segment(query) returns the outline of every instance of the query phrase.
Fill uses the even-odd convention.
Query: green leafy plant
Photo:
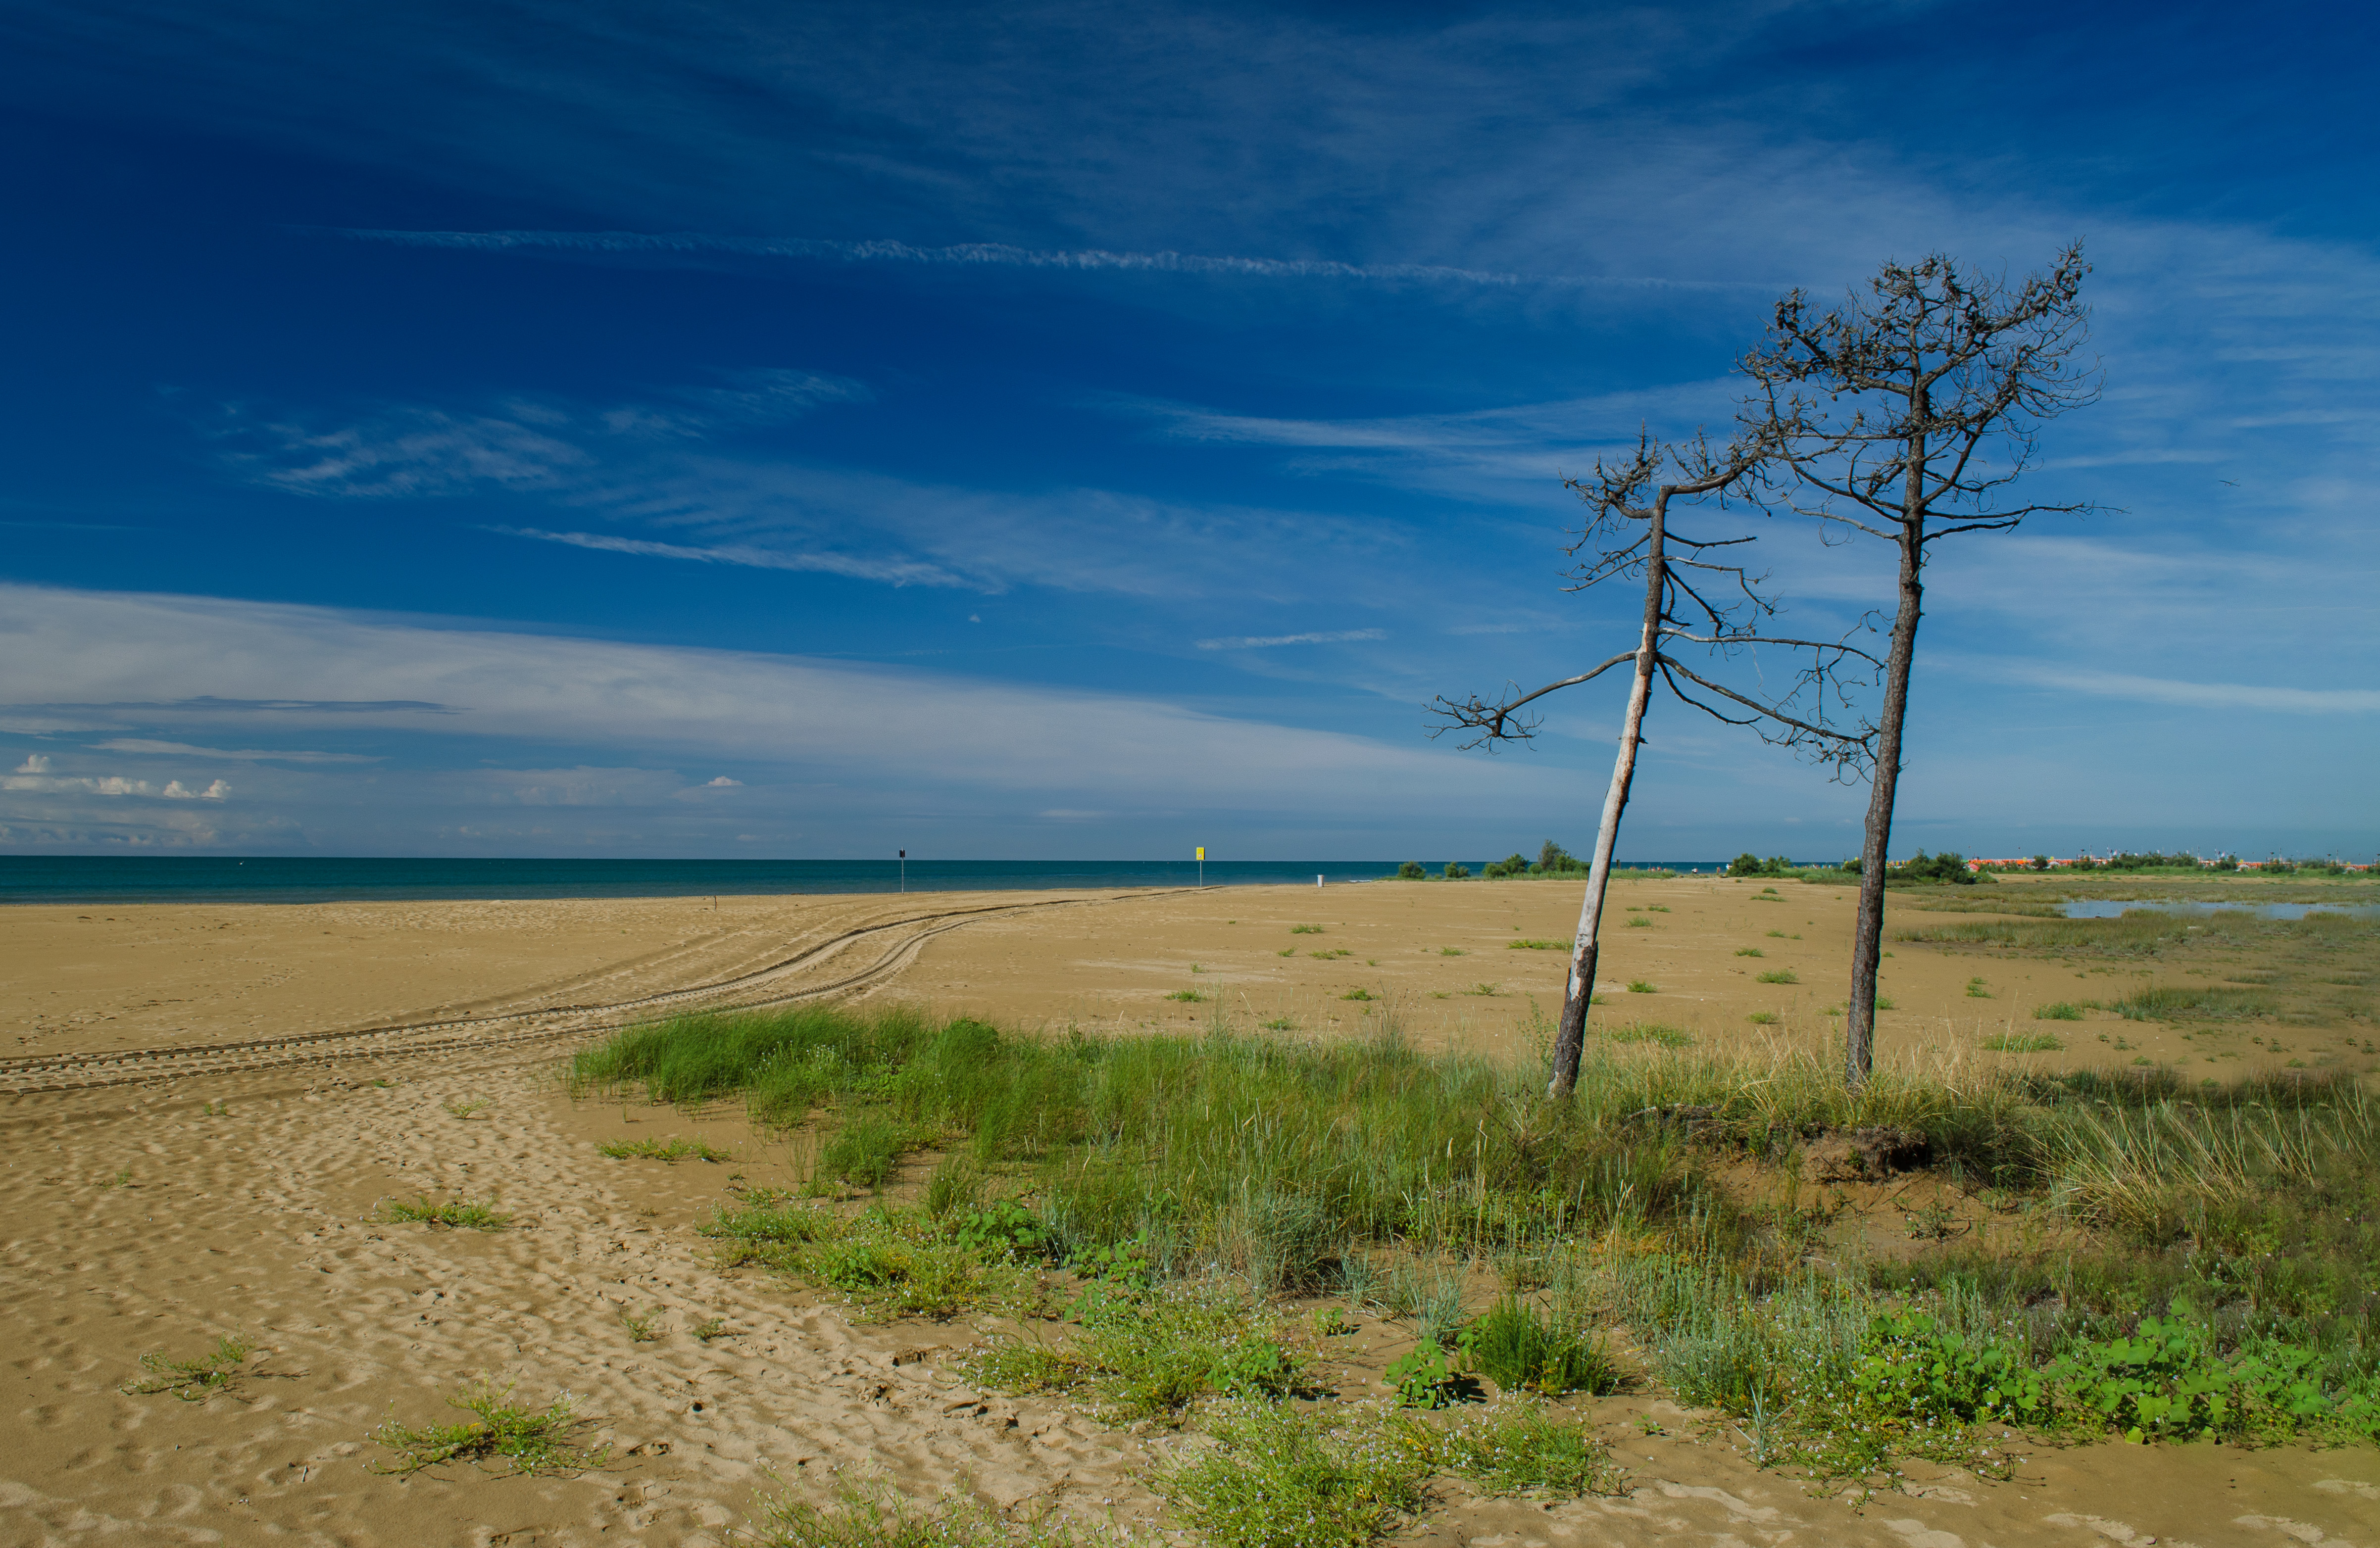
[[[1789,969],[1780,969],[1763,972],[1755,975],[1757,982],[1774,985],[1794,985],[1799,983],[1798,976],[1794,972]]]
[[[1566,949],[1569,943],[1558,940],[1527,938],[1516,938],[1507,943],[1507,949],[1515,949],[1550,950]]]
[[[1292,927],[1290,932],[1293,935],[1318,934],[1325,933],[1323,927],[1318,925],[1296,925]]]
[[[620,1322],[633,1342],[651,1342],[660,1340],[662,1334],[657,1312],[638,1313],[624,1305],[619,1315]]]
[[[1659,992],[1658,986],[1646,980],[1638,979],[1629,981],[1626,985],[1627,992],[1638,994],[1652,994]]]
[[[960,1247],[985,1256],[1018,1260],[1038,1259],[1047,1255],[1050,1240],[1050,1227],[1031,1209],[1014,1199],[997,1199],[960,1219],[953,1235]]]
[[[1384,1384],[1390,1388],[1398,1407],[1428,1409],[1439,1409],[1456,1400],[1462,1378],[1435,1337],[1426,1337],[1418,1344],[1389,1365],[1384,1374]]]
[[[1902,1309],[1877,1314],[1870,1323],[1850,1372],[1849,1385],[1857,1401],[1867,1409],[1905,1421],[1987,1421],[2010,1424],[2034,1424],[2047,1419],[2049,1400],[2042,1375],[2029,1366],[2019,1348],[1954,1334],[1929,1312]]]
[[[143,1374],[124,1385],[120,1390],[128,1395],[150,1395],[169,1392],[184,1401],[201,1401],[217,1393],[230,1391],[236,1385],[255,1346],[246,1336],[220,1336],[212,1350],[191,1361],[174,1361],[159,1353],[144,1354],[140,1362]]]
[[[1734,955],[1740,958],[1765,958],[1765,952],[1762,949],[1755,947],[1736,949]]]
[[[1205,1001],[1208,997],[1196,988],[1186,988],[1170,993],[1165,998],[1170,1000],[1193,1003]]]
[[[1207,1384],[1214,1392],[1232,1397],[1287,1397],[1300,1388],[1303,1365],[1286,1348],[1270,1339],[1252,1339],[1240,1343],[1218,1358],[1208,1370]]]
[[[1780,1019],[1777,1012],[1766,1010],[1759,1010],[1748,1014],[1746,1020],[1754,1024],[1762,1025],[1775,1025]]]
[[[2072,1002],[2058,1001],[2037,1006],[2032,1012],[2033,1019],[2074,1022],[2083,1020],[2083,1010]]]

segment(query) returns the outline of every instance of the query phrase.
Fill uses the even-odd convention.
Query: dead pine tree
[[[1746,565],[1731,562],[1730,550],[1755,540],[1755,535],[1689,537],[1670,527],[1672,501],[1685,500],[1706,514],[1760,480],[1772,446],[1765,435],[1752,431],[1716,451],[1704,437],[1670,446],[1642,434],[1633,458],[1613,466],[1599,459],[1591,477],[1564,480],[1592,512],[1568,553],[1582,560],[1566,589],[1581,592],[1618,578],[1644,578],[1641,633],[1636,648],[1527,694],[1509,693],[1497,700],[1437,698],[1430,707],[1442,723],[1430,734],[1466,730],[1465,748],[1531,739],[1538,721],[1522,713],[1532,702],[1633,661],[1634,672],[1594,848],[1552,1058],[1548,1095],[1564,1099],[1575,1085],[1596,978],[1600,923],[1619,828],[1627,804],[1657,675],[1677,698],[1729,723],[1756,726],[1767,740],[1812,750],[1822,760],[1858,764],[1873,728],[1828,723],[1851,701],[1834,681],[1846,665],[1881,665],[1849,642],[1786,639],[1763,631],[1776,609]],[[1765,645],[1812,654],[1782,697],[1741,691],[1718,680],[1712,659],[1744,655]],[[1680,646],[1699,647],[1704,672],[1680,659]]]
[[[1818,312],[1798,290],[1779,302],[1767,342],[1738,363],[1755,386],[1743,404],[1743,433],[1767,439],[1795,483],[1794,506],[1847,543],[1864,536],[1892,544],[1898,551],[1898,584],[1882,679],[1847,1016],[1846,1082],[1857,1087],[1871,1075],[1887,860],[1928,547],[1945,537],[2015,527],[2028,514],[2083,512],[2085,504],[2022,503],[2009,489],[2034,460],[2038,425],[2096,397],[2096,369],[2078,362],[2089,316],[2078,295],[2089,269],[2078,245],[2060,252],[2049,270],[2015,283],[1966,272],[1940,254],[1911,265],[1889,263],[1840,308]]]

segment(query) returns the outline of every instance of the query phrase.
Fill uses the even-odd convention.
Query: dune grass
[[[1658,1380],[1686,1399],[1724,1408],[1774,1464],[1853,1477],[1896,1452],[1942,1456],[1985,1469],[1985,1424],[2139,1428],[2178,1393],[2232,1391],[2190,1434],[2380,1434],[2380,1118],[2351,1078],[2313,1075],[2195,1086],[2168,1069],[2051,1073],[1964,1052],[1883,1066],[1856,1092],[1841,1085],[1829,1050],[1782,1044],[1755,1057],[1703,1048],[1674,1028],[1597,1029],[1569,1103],[1547,1102],[1538,1068],[1407,1045],[1386,1001],[1371,1035],[1330,1044],[1238,1033],[1219,1018],[1203,1035],[1019,1035],[975,1021],[823,1009],[690,1018],[624,1033],[577,1056],[571,1075],[582,1093],[640,1088],[656,1100],[691,1105],[740,1097],[763,1127],[819,1126],[822,1159],[859,1132],[870,1155],[929,1145],[1009,1193],[1031,1227],[1016,1248],[1013,1218],[966,1236],[977,1185],[941,1187],[941,1206],[873,1206],[857,1217],[779,1198],[731,1206],[711,1222],[722,1261],[784,1268],[901,1315],[1031,1295],[1040,1265],[1064,1264],[1131,1302],[1138,1324],[1168,1286],[1230,1278],[1255,1296],[1323,1290],[1414,1320],[1435,1348],[1467,1325],[1451,1264],[1500,1263],[1549,1337],[1577,1341],[1612,1317],[1636,1326]],[[2063,1224],[2065,1246],[2002,1250],[1970,1233],[1929,1236],[1923,1259],[1834,1271],[1810,1267],[1826,1224],[1808,1208],[1766,1203],[1720,1180],[1720,1164],[1797,1161],[1808,1136],[1848,1130],[1899,1130],[1937,1172]],[[1230,1324],[1247,1362],[1221,1369],[1214,1331],[1135,1353],[1079,1314],[1066,1338],[1005,1347],[989,1384],[1087,1392],[1109,1411],[1179,1417],[1223,1394],[1293,1381],[1292,1348],[1244,1314]],[[2143,1328],[2185,1352],[2136,1369],[2122,1362]],[[1960,1375],[1938,1392],[1907,1374],[1937,1365]]]

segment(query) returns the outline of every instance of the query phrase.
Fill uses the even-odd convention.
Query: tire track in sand
[[[1154,898],[1184,889],[1169,889],[1094,898],[1068,897],[941,910],[852,926],[766,966],[711,981],[607,1002],[536,1006],[526,1010],[220,1043],[0,1058],[0,1094],[18,1095],[91,1089],[361,1058],[387,1058],[535,1045],[618,1029],[670,1009],[756,1010],[841,996],[874,986],[911,964],[929,940],[982,918],[1047,909]],[[903,931],[868,965],[839,977],[787,989],[784,981],[818,968],[869,937]]]

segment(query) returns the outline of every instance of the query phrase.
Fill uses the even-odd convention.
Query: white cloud
[[[225,800],[228,795],[231,788],[226,781],[217,778],[201,790],[192,791],[183,786],[178,780],[169,781],[161,794],[167,798],[186,799]]]
[[[2319,689],[2289,685],[2204,683],[2156,678],[2043,662],[2004,661],[1998,664],[1996,674],[2008,681],[2096,696],[2215,710],[2240,710],[2297,715],[2334,715],[2380,712],[2380,689]]]
[[[151,794],[153,787],[147,781],[128,779],[120,776],[55,776],[26,775],[21,773],[0,778],[0,790],[53,793],[86,792],[110,797]]]
[[[565,544],[601,551],[765,569],[834,574],[905,586],[964,587],[968,581],[933,564],[816,552],[795,552],[744,544],[700,547],[582,532],[557,532],[533,528],[494,527],[497,533]]]
[[[132,738],[113,738],[94,744],[95,749],[151,756],[174,756],[240,761],[273,761],[306,764],[369,763],[382,761],[380,756],[299,750],[249,749],[223,749],[176,742]]]
[[[945,787],[980,803],[1004,792],[1098,792],[1110,809],[1120,792],[1140,806],[1304,810],[1353,798],[1392,813],[1561,779],[1557,771],[1491,766],[1449,752],[1196,712],[1155,698],[1002,683],[809,659],[395,624],[316,608],[0,586],[0,702],[131,703],[145,718],[172,719],[181,700],[273,705],[272,709],[206,708],[209,724],[305,721],[307,701],[443,705],[438,735],[559,745],[601,744],[642,756],[761,758],[842,792],[835,801],[876,801],[892,786]],[[602,800],[594,774],[548,770],[519,779],[488,777],[485,798],[513,804]],[[338,709],[339,727],[404,732],[422,724],[411,710]],[[635,799],[664,800],[685,781],[657,773]],[[1087,803],[1057,799],[1047,806],[1087,809]]]
[[[737,788],[742,786],[744,782],[725,776],[718,776],[706,782],[705,788]]]
[[[1226,650],[1260,648],[1291,645],[1344,643],[1385,639],[1387,631],[1378,628],[1320,632],[1269,636],[1243,636],[1206,639],[1196,642],[1198,648],[1204,650]]]
[[[44,755],[29,755],[25,760],[15,771],[19,774],[31,774],[36,775],[47,773],[51,766],[51,760]]]
[[[1365,263],[1158,251],[1037,248],[990,241],[926,248],[891,239],[855,241],[794,237],[747,237],[693,232],[666,233],[512,230],[474,231],[342,229],[336,235],[364,242],[487,252],[550,252],[667,259],[712,256],[904,266],[996,267],[1087,272],[1106,271],[1274,280],[1354,281],[1378,284],[1415,283],[1498,288],[1770,289],[1772,281],[1688,281],[1672,277],[1579,274],[1537,274],[1419,263]]]

